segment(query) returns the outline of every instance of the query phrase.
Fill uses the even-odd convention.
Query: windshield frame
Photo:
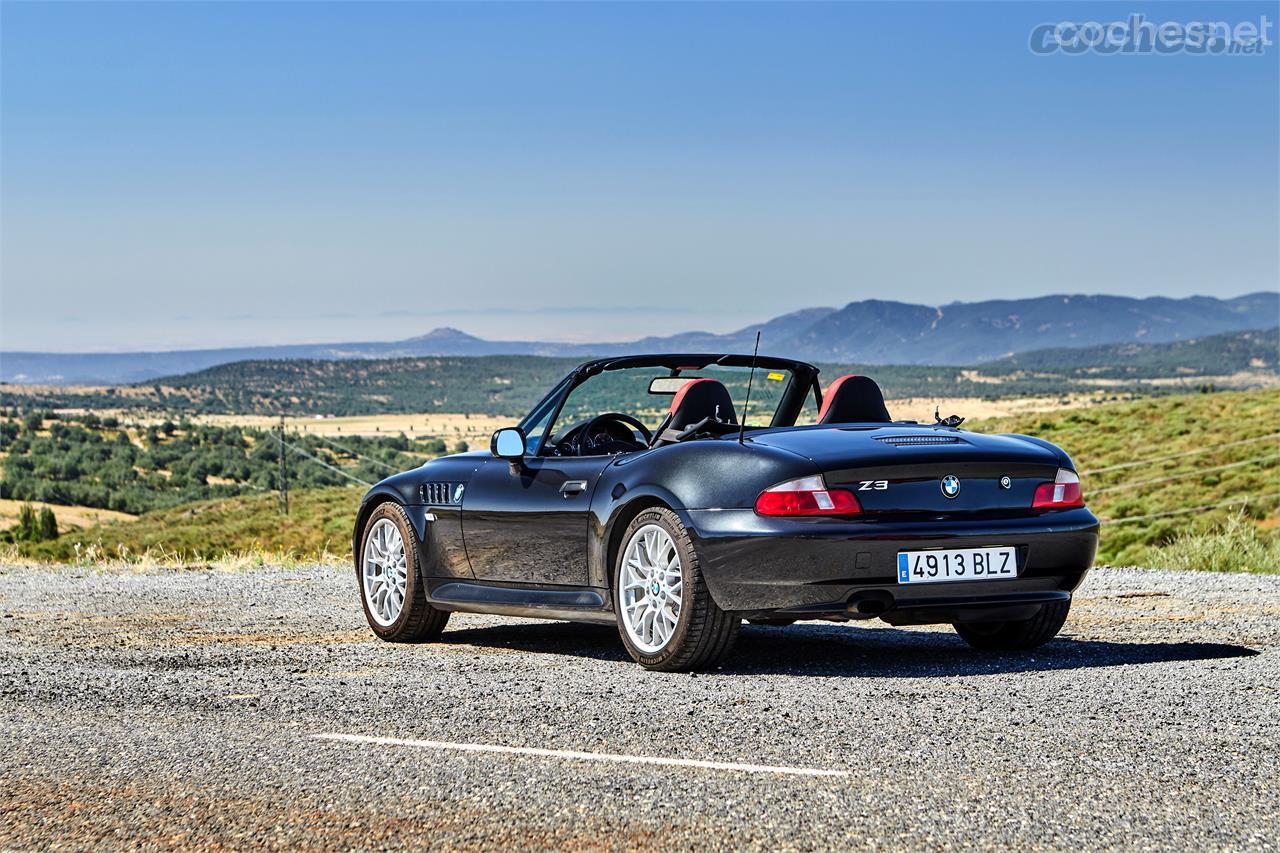
[[[630,368],[666,368],[672,376],[678,376],[681,372],[701,370],[709,366],[741,367],[759,370],[776,369],[789,371],[791,377],[768,426],[747,429],[763,429],[794,426],[808,393],[813,392],[821,403],[820,385],[817,380],[819,368],[806,362],[776,357],[739,354],[660,354],[627,356],[586,362],[573,370],[552,389],[518,424],[526,438],[526,455],[545,456],[546,441],[560,417],[566,401],[575,388],[602,372]],[[533,442],[526,429],[536,425],[553,405],[553,410],[540,435]]]

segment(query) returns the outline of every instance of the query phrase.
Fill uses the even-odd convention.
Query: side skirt
[[[444,610],[595,623],[612,625],[616,622],[613,612],[606,609],[606,600],[599,590],[587,587],[554,587],[461,581],[447,578],[428,579],[427,599],[431,605]]]

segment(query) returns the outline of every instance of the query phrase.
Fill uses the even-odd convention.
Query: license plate
[[[1017,577],[1016,550],[1013,546],[980,548],[898,552],[898,580],[899,584],[963,581],[1012,579]]]

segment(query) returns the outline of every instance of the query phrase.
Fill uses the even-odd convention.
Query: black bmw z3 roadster
[[[1014,651],[1032,649],[1056,636],[1096,552],[1099,522],[1084,505],[1079,479],[1065,451],[1029,435],[979,435],[951,424],[892,420],[876,382],[864,376],[841,376],[822,388],[816,366],[788,359],[716,354],[666,354],[603,359],[580,365],[555,386],[517,425],[495,431],[489,449],[440,458],[378,483],[363,497],[352,540],[358,586],[368,622],[379,638],[401,642],[437,640],[453,610],[615,624],[628,653],[645,668],[670,671],[708,668],[730,651],[742,620],[778,626],[809,619],[850,620],[879,618],[893,625],[952,624],[963,639],[979,650]]]

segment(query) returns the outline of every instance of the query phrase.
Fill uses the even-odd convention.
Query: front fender
[[[399,503],[412,523],[420,543],[425,546],[428,535],[426,517],[428,508],[420,504],[407,502],[403,491],[385,481],[374,486],[363,498],[356,513],[352,542],[352,554],[357,566],[362,533],[369,517],[380,504],[389,501]]]

